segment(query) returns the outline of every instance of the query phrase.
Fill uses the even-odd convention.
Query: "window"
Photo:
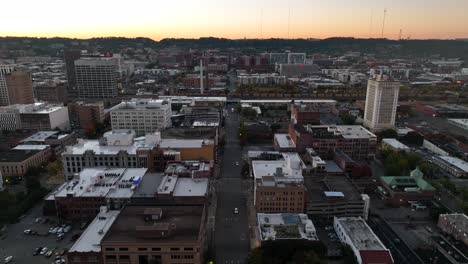
[[[115,248],[105,248],[105,251],[115,251]]]
[[[121,260],[129,260],[130,258],[130,256],[128,255],[120,255],[119,258]]]
[[[152,248],[152,251],[161,251],[161,248]]]
[[[147,251],[147,248],[138,248],[138,251]]]
[[[117,258],[117,256],[113,255],[108,255],[104,258],[106,258],[106,260],[116,260]]]
[[[178,251],[181,249],[179,248],[170,248],[171,251]]]
[[[193,251],[193,248],[184,248],[184,251]]]
[[[128,248],[119,248],[119,251],[128,251]]]

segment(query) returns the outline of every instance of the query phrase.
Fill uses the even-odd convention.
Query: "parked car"
[[[31,229],[27,229],[22,232],[25,234],[29,235],[33,232],[32,231]]]
[[[69,226],[66,226],[63,230],[64,233],[68,233],[71,229],[71,226],[67,225]]]
[[[62,233],[58,235],[56,240],[58,241],[63,240],[64,234]]]
[[[40,255],[45,255],[43,254],[47,253],[48,249],[47,247],[43,247],[41,251],[40,250]]]
[[[61,226],[59,229],[58,227],[57,233],[64,233],[63,229],[64,230],[63,226],[62,228]]]
[[[50,258],[52,255],[54,251],[54,249],[52,249],[48,251],[44,254],[46,256],[44,257]]]
[[[238,214],[238,208],[234,208],[234,213],[237,214]]]
[[[13,256],[9,256],[5,258],[4,263],[8,263],[12,261],[11,260],[13,259]]]
[[[39,247],[35,248],[33,252],[33,256],[35,256],[39,255],[42,249],[42,247]]]
[[[35,219],[35,223],[39,223],[43,220],[41,219],[43,218],[39,217]]]

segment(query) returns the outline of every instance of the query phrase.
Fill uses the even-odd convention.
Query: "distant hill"
[[[229,39],[208,37],[196,39],[178,39],[170,38],[157,41],[147,38],[130,38],[118,37],[85,39],[51,38],[5,37],[0,37],[0,49],[15,50],[22,50],[33,49],[38,55],[55,55],[62,50],[73,48],[90,48],[101,51],[119,51],[124,48],[149,48],[160,49],[170,47],[210,49],[216,48],[221,49],[238,48],[247,54],[252,53],[290,50],[296,52],[305,52],[310,53],[321,52],[335,55],[339,55],[347,51],[358,51],[368,53],[375,53],[383,57],[407,56],[422,57],[436,55],[446,58],[461,58],[468,62],[468,45],[465,39],[455,40],[402,40],[402,41],[382,39],[331,38],[322,40],[310,39]]]

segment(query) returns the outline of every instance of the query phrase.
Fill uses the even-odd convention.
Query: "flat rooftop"
[[[410,148],[396,139],[392,138],[384,138],[383,140],[382,138],[382,143],[386,144],[390,146],[395,149],[402,150],[409,150]]]
[[[367,224],[363,218],[357,217],[335,217],[334,221],[340,225],[343,231],[351,240],[353,245],[359,250],[388,250]]]
[[[21,145],[17,145],[17,146],[12,149],[14,150],[44,150],[50,147],[50,145],[33,145],[23,144]]]
[[[468,162],[465,161],[455,157],[447,156],[438,156],[438,158],[455,167],[465,172],[468,172]]]
[[[253,160],[252,163],[253,174],[256,179],[260,179],[265,176],[273,176],[277,179],[281,179],[287,181],[289,180],[294,181],[298,181],[302,182],[303,178],[302,171],[303,166],[304,166],[302,161],[297,153],[282,153],[285,158],[284,160]]]
[[[75,197],[96,197],[119,198],[129,198],[133,196],[134,191],[140,184],[146,174],[147,168],[103,168],[97,167],[95,168],[85,168],[79,173],[79,177],[66,182],[55,191],[54,197],[66,197],[71,195]]]
[[[127,110],[137,111],[140,110],[155,110],[159,109],[166,110],[171,108],[170,101],[171,100],[158,99],[154,99],[134,98],[129,101],[125,101],[111,108],[110,107],[110,111]]]
[[[362,200],[362,198],[357,188],[356,188],[348,177],[340,175],[336,175],[328,177],[323,176],[305,177],[304,180],[307,189],[308,197],[309,202],[316,203],[327,202],[329,198],[345,199],[349,201],[353,201]],[[332,196],[326,194],[338,193],[342,193],[338,196]]]
[[[370,132],[370,131],[359,125],[304,125],[306,126],[295,125],[296,129],[298,129],[308,133],[312,133],[315,138],[321,138],[330,139],[335,138],[358,139],[372,139],[370,138],[377,139],[376,135]]]
[[[177,205],[167,206],[151,206],[127,205],[121,212],[101,242],[143,243],[149,243],[156,245],[159,243],[168,243],[177,241],[184,242],[198,241],[199,237],[200,229],[203,223],[204,206],[181,206]],[[138,237],[136,234],[136,227],[145,226],[150,227],[156,224],[175,224],[176,228],[175,232],[172,236],[157,238],[153,237],[149,238]],[[145,221],[144,216],[144,212],[149,209],[150,210],[162,209],[162,219],[154,221]]]
[[[296,146],[296,145],[289,135],[290,134],[275,134],[274,136],[275,140],[280,148],[295,148]]]
[[[45,142],[46,139],[50,138],[50,137],[60,133],[59,131],[39,131],[31,136],[21,141],[24,142]]]
[[[18,149],[19,150],[14,150],[0,151],[0,162],[20,162],[25,160],[37,154],[38,153],[42,151],[40,150],[29,150],[31,149],[26,150]]]
[[[281,239],[297,239],[318,240],[315,227],[312,222],[307,216],[306,214],[296,214],[286,213],[270,214],[258,213],[257,218],[260,234],[260,240]]]
[[[82,234],[69,250],[68,252],[72,253],[85,252],[101,252],[101,247],[100,242],[119,215],[120,211],[114,210],[107,211],[100,212]]]

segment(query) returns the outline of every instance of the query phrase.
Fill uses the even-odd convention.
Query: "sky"
[[[455,38],[468,38],[468,19],[466,15],[468,8],[468,0],[40,0],[24,0],[20,1],[2,1],[0,7],[2,11],[0,17],[0,36],[66,37],[81,38],[116,36],[129,37],[147,37],[157,40],[165,38],[195,38],[212,36],[236,39],[243,38],[319,38],[338,37],[377,38],[382,36],[384,9],[387,10],[383,34],[385,38],[398,39],[401,28],[403,38],[419,39],[436,38],[446,39]]]

